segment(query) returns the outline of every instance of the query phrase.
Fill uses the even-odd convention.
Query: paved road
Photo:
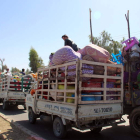
[[[127,122],[116,127],[104,127],[101,133],[97,135],[93,135],[89,130],[81,132],[77,130],[73,130],[68,132],[68,136],[67,136],[66,140],[87,140],[85,139],[92,140],[94,139],[99,140],[125,140],[123,139],[132,140],[140,140],[140,138],[139,138],[133,134],[129,126],[129,123],[127,119]],[[37,120],[36,124],[29,124],[28,119],[27,111],[23,110],[23,107],[21,106],[18,107],[19,109],[11,107],[10,109],[5,111],[3,110],[2,109],[2,105],[0,105],[0,112],[7,116],[8,118],[13,119],[18,123],[29,129],[35,133],[48,140],[59,140],[53,135],[52,126],[52,122],[50,121],[46,122],[42,121],[39,119]],[[126,119],[126,116],[123,117]]]

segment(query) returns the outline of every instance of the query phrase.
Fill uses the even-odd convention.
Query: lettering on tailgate
[[[49,108],[47,109],[52,110],[58,111],[65,114],[73,115],[72,110],[71,108],[64,107],[60,107],[56,105],[55,106],[47,104],[45,104],[45,108]]]
[[[13,95],[19,95],[24,96],[24,93],[13,93]]]
[[[106,108],[96,108],[94,109],[94,113],[103,113],[112,112],[113,110],[113,108],[112,107],[108,107]]]

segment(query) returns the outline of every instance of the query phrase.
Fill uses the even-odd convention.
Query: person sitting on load
[[[25,69],[22,69],[22,72],[19,72],[23,75],[25,75]]]
[[[62,38],[64,41],[64,46],[71,46],[69,47],[73,48],[73,50],[77,52],[78,50],[78,48],[76,44],[70,39],[69,38],[67,35],[63,35]]]
[[[8,75],[12,75],[10,71],[9,72],[9,68],[8,69],[7,67],[6,72],[5,74]]]

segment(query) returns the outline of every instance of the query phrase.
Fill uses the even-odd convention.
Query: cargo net
[[[58,102],[61,102],[69,104],[78,104],[76,103],[82,104],[86,103],[105,102],[115,101],[118,102],[122,101],[123,90],[122,79],[122,66],[118,66],[119,68],[117,69],[117,65],[106,64],[102,63],[91,62],[83,60],[79,60],[81,61],[76,61],[67,63],[62,65],[54,66],[46,68],[42,68],[38,69],[38,80],[37,89],[35,89],[36,93],[36,98],[39,100]]]
[[[9,75],[2,75],[4,76],[0,78],[0,91],[19,91],[19,92],[23,91],[27,92],[31,87],[31,86],[35,81],[35,80],[31,75],[27,75],[20,77],[16,77]]]

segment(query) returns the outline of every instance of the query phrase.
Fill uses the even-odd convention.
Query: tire
[[[101,132],[102,128],[103,127],[98,127],[100,128],[96,128],[90,129],[93,134],[97,134]]]
[[[67,126],[63,125],[61,118],[57,117],[56,117],[53,122],[53,129],[54,135],[58,138],[65,138],[67,133],[66,127]]]
[[[2,103],[2,99],[0,99],[0,103]]]
[[[9,105],[8,102],[4,101],[3,102],[3,107],[2,105],[3,110],[7,110]]]
[[[130,126],[132,130],[134,133],[135,134],[140,137],[140,108],[135,108],[137,109],[134,109],[130,115],[129,122],[130,122]]]
[[[29,108],[28,115],[29,121],[31,124],[35,124],[36,120],[36,115],[33,111],[32,108]]]
[[[26,104],[23,105],[24,109],[25,111],[26,109]]]

